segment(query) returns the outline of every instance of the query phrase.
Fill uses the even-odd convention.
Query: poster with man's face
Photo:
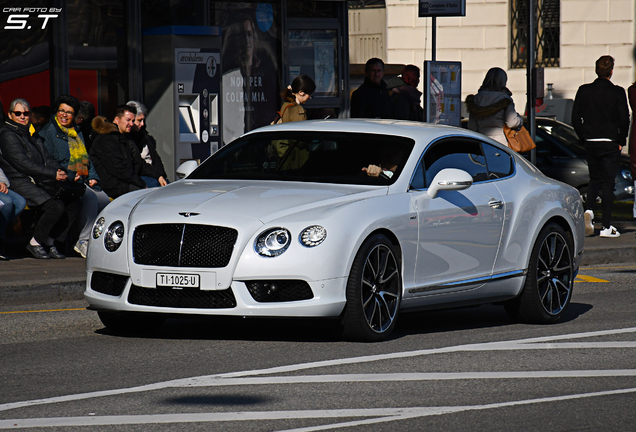
[[[280,41],[279,11],[275,5],[264,3],[241,3],[227,2],[217,6],[216,15],[217,25],[221,27],[223,42],[221,63],[223,72],[222,79],[223,139],[225,145],[244,133],[269,124],[276,116],[280,102],[280,84],[278,64]]]

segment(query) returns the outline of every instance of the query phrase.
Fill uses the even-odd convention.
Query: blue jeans
[[[20,195],[8,189],[8,193],[6,194],[0,192],[0,201],[5,204],[0,209],[0,239],[5,237],[5,230],[9,222],[15,219],[24,209],[26,205],[25,199]]]

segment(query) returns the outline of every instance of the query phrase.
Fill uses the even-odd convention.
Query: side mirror
[[[198,167],[198,165],[197,161],[193,160],[188,160],[180,165],[177,169],[176,172],[178,179],[182,179],[186,177],[193,171]]]
[[[463,170],[451,168],[447,168],[442,170],[436,175],[426,193],[432,198],[435,198],[440,190],[446,190],[450,191],[466,189],[472,185],[473,181],[472,176]]]

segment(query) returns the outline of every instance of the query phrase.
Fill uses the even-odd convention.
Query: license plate
[[[159,287],[186,288],[200,288],[200,278],[198,274],[187,274],[165,273],[156,273],[156,286]]]

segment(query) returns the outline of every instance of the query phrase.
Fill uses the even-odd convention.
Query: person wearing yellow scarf
[[[83,136],[74,122],[75,113],[79,110],[80,102],[74,97],[69,95],[59,96],[56,101],[52,121],[42,128],[39,134],[42,139],[47,150],[62,166],[74,173],[74,181],[83,182],[88,186],[84,195],[81,199],[82,203],[82,208],[79,219],[81,230],[78,240],[74,248],[81,256],[86,257],[89,237],[92,226],[98,214],[110,201],[109,196],[98,187],[99,178],[88,155]]]

